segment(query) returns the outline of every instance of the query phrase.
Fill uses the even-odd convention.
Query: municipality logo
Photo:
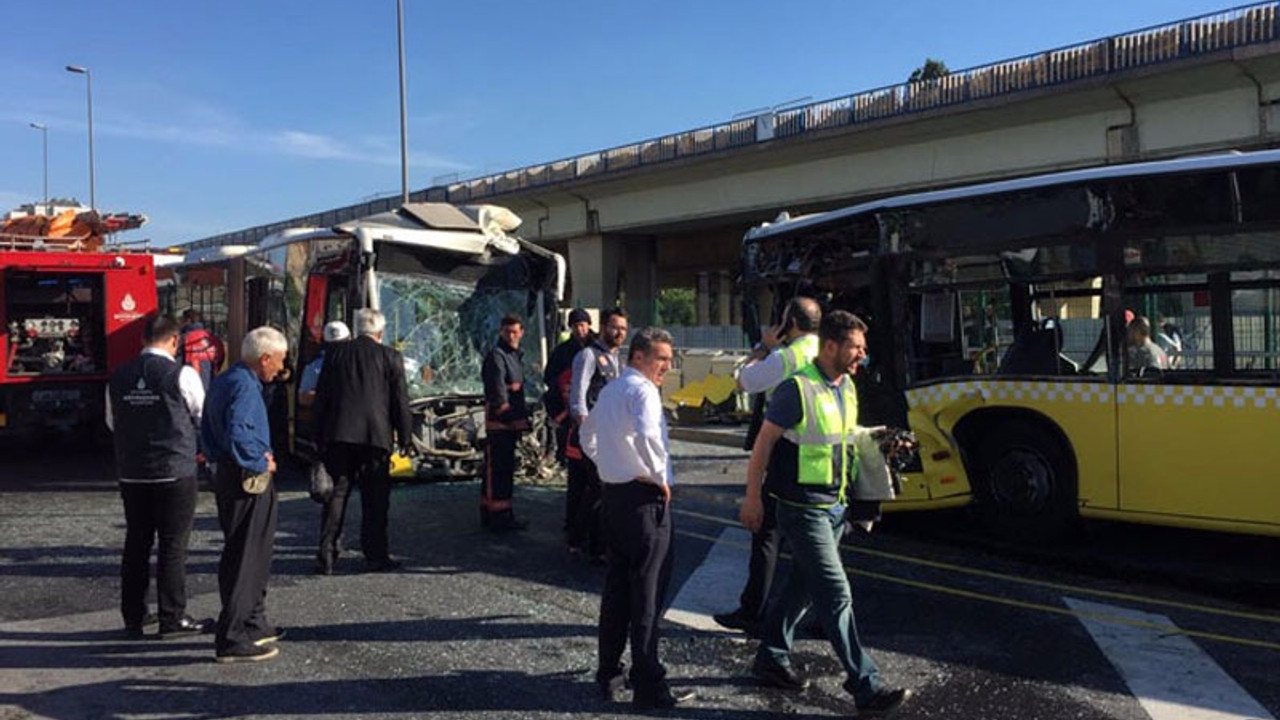
[[[146,386],[145,378],[140,377],[136,385],[136,390],[143,391],[147,389],[147,384]]]
[[[126,293],[121,302],[121,309],[127,312],[133,312],[136,308],[136,302],[130,293]]]

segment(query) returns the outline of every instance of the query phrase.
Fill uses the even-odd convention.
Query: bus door
[[[305,311],[301,337],[298,344],[299,366],[300,371],[295,379],[296,399],[294,421],[294,435],[295,449],[314,453],[315,445],[311,407],[315,396],[304,386],[304,382],[314,381],[314,377],[307,379],[322,369],[323,329],[328,322],[337,320],[351,325],[349,310],[349,294],[352,284],[350,275],[315,273],[308,275],[306,286]]]
[[[1280,523],[1276,467],[1280,466],[1280,445],[1275,438],[1277,358],[1273,344],[1268,353],[1265,332],[1277,322],[1265,312],[1266,297],[1252,310],[1243,304],[1246,295],[1261,293],[1276,299],[1277,289],[1241,290],[1232,286],[1232,278],[1244,272],[1145,277],[1142,292],[1126,292],[1123,373],[1117,385],[1117,400],[1120,508],[1125,512],[1185,517],[1194,526],[1194,520]],[[1242,305],[1233,311],[1233,295]],[[1259,383],[1249,383],[1249,375],[1256,375]]]

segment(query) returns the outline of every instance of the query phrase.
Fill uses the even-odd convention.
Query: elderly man
[[[168,316],[151,319],[146,328],[146,348],[132,361],[118,369],[110,378],[106,400],[106,422],[114,434],[115,457],[126,522],[126,537],[121,569],[121,609],[128,636],[141,637],[147,614],[145,595],[150,582],[150,554],[157,537],[156,590],[160,638],[167,638],[193,634],[209,628],[186,615],[185,561],[197,498],[197,439],[205,391],[196,369],[176,363],[180,332],[177,322]]]
[[[820,344],[817,358],[776,387],[749,460],[746,494],[739,514],[744,527],[758,533],[764,522],[763,480],[767,469],[770,493],[775,497],[776,523],[792,552],[793,569],[781,598],[768,611],[752,673],[762,683],[790,690],[804,689],[809,682],[794,671],[789,660],[796,628],[811,607],[815,607],[826,635],[848,676],[843,687],[852,696],[859,716],[884,714],[897,708],[910,694],[909,689],[889,687],[880,677],[876,664],[860,645],[852,604],[852,591],[838,548],[843,533],[850,487],[856,471],[850,450],[857,425],[857,396],[850,376],[866,355],[866,323],[849,312],[836,309],[822,318],[819,333]]]
[[[346,505],[353,488],[361,489],[361,546],[367,569],[377,572],[393,571],[401,566],[389,553],[388,522],[391,485],[389,460],[392,449],[398,446],[406,456],[412,449],[412,422],[403,359],[398,351],[382,343],[386,322],[381,312],[366,307],[355,312],[357,339],[328,346],[313,408],[320,427],[319,437],[325,465],[334,482],[334,490],[321,513],[321,536],[315,572],[330,575],[337,558]]]
[[[279,330],[263,326],[248,332],[241,346],[240,361],[212,381],[202,417],[201,435],[207,458],[216,465],[214,484],[219,523],[225,538],[218,574],[222,608],[216,627],[215,652],[217,662],[252,662],[270,659],[279,653],[274,643],[283,633],[267,621],[265,603],[278,511],[276,489],[270,477],[277,468],[272,452],[269,423],[262,388],[282,371],[289,344]]]
[[[597,464],[602,487],[604,533],[608,565],[599,618],[599,663],[595,679],[606,699],[612,702],[625,684],[621,657],[630,637],[632,664],[630,680],[634,689],[633,706],[639,710],[668,709],[693,697],[693,693],[671,690],[666,681],[666,671],[658,656],[659,622],[672,567],[671,464],[666,425],[659,389],[673,359],[672,337],[660,328],[643,328],[633,337],[626,372],[604,387],[581,428],[583,449]]]

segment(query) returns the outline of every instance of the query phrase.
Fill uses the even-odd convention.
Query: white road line
[[[1207,654],[1181,632],[1167,617],[1114,606],[1071,598],[1063,598],[1064,602],[1079,614],[1079,619],[1118,672],[1152,720],[1275,720],[1273,716],[1253,698]],[[1159,626],[1143,627],[1108,622],[1098,617],[1103,615],[1129,619]]]
[[[698,568],[687,578],[664,617],[668,621],[701,630],[716,631],[724,630],[710,617],[715,613],[728,612],[737,607],[738,599],[747,578],[747,567],[751,537],[747,530],[727,526],[721,532],[718,540],[711,548]]]

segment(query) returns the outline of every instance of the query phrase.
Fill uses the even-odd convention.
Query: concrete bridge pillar
[[[655,315],[656,295],[656,247],[650,237],[599,234],[573,238],[568,241],[568,257],[572,291],[569,301],[571,305],[604,309],[618,304],[627,310],[632,327],[640,327],[652,323]]]
[[[732,325],[732,304],[733,290],[732,276],[728,270],[719,270],[717,280],[717,324],[723,326]]]
[[[710,299],[711,293],[710,288],[709,273],[705,271],[700,271],[696,273],[697,281],[697,285],[695,295],[695,325],[701,326],[710,325]]]

